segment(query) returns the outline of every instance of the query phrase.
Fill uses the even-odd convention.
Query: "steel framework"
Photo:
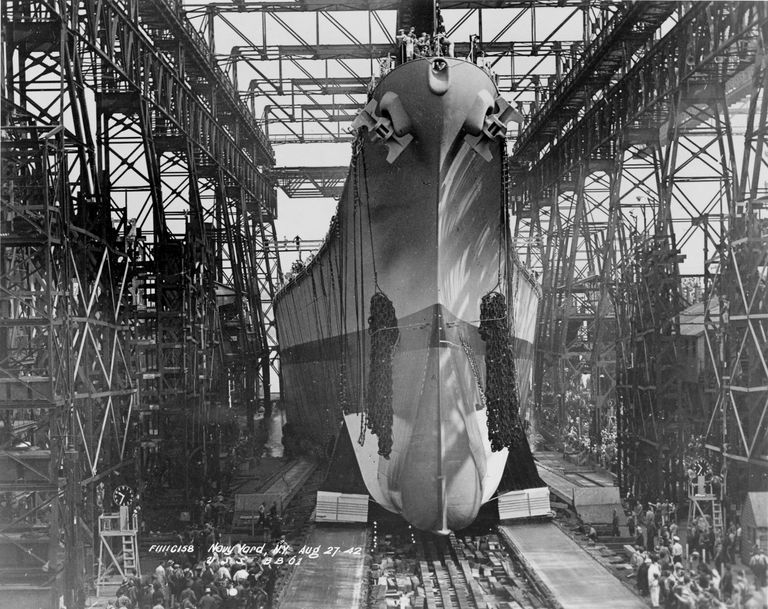
[[[255,409],[259,386],[267,402],[279,365],[271,296],[282,278],[278,251],[311,249],[317,244],[279,242],[275,236],[276,184],[294,197],[338,196],[344,168],[274,167],[271,143],[347,142],[346,127],[392,53],[399,2],[250,2],[186,4],[173,0],[3,0],[2,181],[0,192],[0,487],[7,508],[0,514],[0,545],[12,559],[0,565],[0,594],[18,604],[82,607],[94,560],[98,515],[110,506],[110,491],[120,482],[136,483],[147,505],[158,494],[181,505],[217,476],[219,450],[234,430],[224,407],[233,399]],[[706,462],[725,479],[721,489],[768,489],[768,227],[765,213],[768,7],[756,2],[615,3],[442,0],[448,34],[459,43],[478,33],[504,93],[527,115],[510,162],[518,248],[524,261],[540,273],[544,290],[535,374],[535,415],[539,430],[555,439],[581,407],[589,415],[592,446],[606,446],[617,428],[621,486],[651,496],[688,492],[680,473],[693,457]],[[243,13],[262,20],[251,35],[232,18]],[[350,23],[362,14],[363,33]],[[19,581],[41,586],[20,591]]]
[[[396,52],[395,35],[397,24],[408,15],[397,15],[408,3],[391,1],[371,2],[256,2],[248,0],[240,2],[186,3],[187,15],[201,36],[209,42],[211,53],[256,116],[273,144],[333,142],[352,142],[349,126],[377,79],[388,70]],[[533,3],[520,1],[447,1],[439,3],[448,36],[455,40],[455,55],[468,56],[470,35],[479,35],[488,65],[495,73],[501,88],[525,114],[533,114],[569,67],[576,63],[587,42],[597,35],[613,15],[625,11],[623,2],[586,3],[573,0],[557,0]],[[278,175],[278,184],[287,186],[286,195],[303,197],[339,194],[323,185],[337,180],[338,169],[304,171],[286,170]],[[619,29],[613,36],[624,36],[626,29]]]
[[[761,3],[686,4],[660,40],[640,48],[624,73],[593,95],[555,139],[554,131],[526,137],[529,153],[512,157],[517,187],[517,237],[522,257],[542,271],[544,290],[535,381],[539,419],[567,428],[567,406],[576,399],[578,381],[589,379],[594,444],[600,445],[606,417],[616,417],[623,487],[656,498],[666,493],[686,497],[683,465],[706,446],[713,469],[734,477],[734,490],[766,488],[766,342],[764,285],[765,223],[763,207],[765,171],[765,30],[768,13]],[[700,356],[683,357],[687,338],[681,336],[682,313],[702,296],[701,335]],[[680,268],[707,259],[687,279]],[[709,392],[699,381],[709,375],[717,381]],[[594,182],[602,182],[602,200],[595,196]],[[574,370],[590,374],[587,378],[568,373]]]
[[[284,167],[276,168],[272,174],[276,184],[291,198],[315,198],[324,197],[337,199],[341,196],[343,187],[348,171],[348,167],[344,166],[334,167]]]
[[[261,122],[273,142],[351,142],[347,123],[361,106],[371,85],[389,66],[396,53],[394,33],[399,3],[370,3],[367,7],[352,3],[280,3],[243,2],[233,4],[215,3],[186,6],[190,19],[215,50],[217,39],[235,42],[226,52],[215,51],[215,57],[240,90],[247,89],[245,95],[254,105],[254,110],[262,115]],[[540,101],[566,66],[574,62],[589,40],[622,4],[605,2],[595,5],[589,3],[469,2],[442,2],[441,10],[448,36],[456,38],[456,56],[466,56],[469,52],[469,34],[480,35],[486,59],[497,74],[502,89],[513,94],[514,100],[530,110]],[[252,19],[248,31],[233,16],[257,15],[262,19]]]
[[[83,606],[93,573],[99,514],[112,510],[111,490],[122,482],[135,486],[147,508],[157,496],[183,507],[196,493],[207,492],[220,464],[219,448],[237,428],[227,415],[231,401],[240,401],[254,411],[260,390],[269,402],[270,382],[278,367],[271,300],[281,274],[274,231],[275,190],[266,174],[274,159],[268,139],[185,19],[178,3],[131,0],[3,1],[2,182],[0,193],[0,385],[2,489],[0,595],[15,606]]]

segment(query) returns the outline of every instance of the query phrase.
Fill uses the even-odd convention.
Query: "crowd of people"
[[[454,43],[448,38],[440,9],[436,2],[435,23],[434,35],[423,30],[420,35],[413,26],[399,29],[396,38],[398,49],[397,63],[401,64],[417,58],[434,57],[455,57]],[[482,55],[479,35],[471,35],[467,59],[475,64]]]
[[[191,526],[178,533],[173,545],[184,550],[174,556],[175,560],[163,560],[150,575],[136,576],[131,574],[125,579],[108,607],[118,609],[255,609],[271,607],[279,571],[293,551],[284,539],[282,518],[275,503],[269,508],[263,501],[254,515],[253,531],[258,539],[264,543],[263,551],[246,553],[239,544],[231,548],[222,544],[222,532],[229,529],[231,522],[231,512],[221,495],[208,499],[202,499],[193,509]]]
[[[641,502],[637,502],[630,506],[630,511],[627,517],[627,526],[630,536],[635,538],[636,544],[651,552],[657,545],[657,541],[663,545],[668,544],[669,540],[675,537],[678,532],[678,517],[676,503],[664,499],[655,503],[650,502],[645,505]]]
[[[410,27],[407,31],[404,27],[399,30],[396,39],[398,46],[398,63],[403,63],[416,58],[431,57],[454,57],[454,45],[447,37],[444,29],[439,29],[435,35],[431,35],[426,32],[422,32],[419,36],[414,27]]]
[[[627,526],[631,537],[635,538],[635,551],[631,562],[635,568],[637,590],[643,595],[650,597],[651,606],[669,609],[768,609],[768,587],[765,582],[768,568],[768,556],[756,545],[745,565],[742,561],[742,531],[738,523],[732,523],[723,535],[714,527],[710,516],[701,516],[688,523],[685,532],[685,547],[681,539],[676,505],[672,502],[664,500],[643,505],[639,502],[631,506],[627,519]]]
[[[118,590],[116,600],[108,605],[108,609],[258,609],[271,606],[278,574],[278,567],[263,555],[247,556],[237,553],[226,555],[214,555],[208,560],[193,565],[170,560],[159,563],[152,574],[140,577],[128,576]]]
[[[638,548],[633,557],[633,565],[636,569],[636,582],[638,590],[642,595],[650,597],[651,607],[663,607],[667,609],[763,609],[767,607],[768,591],[766,584],[766,570],[768,559],[763,551],[756,547],[748,563],[751,579],[745,566],[725,564],[723,570],[718,569],[712,561],[705,561],[698,551],[691,552],[687,560],[682,558],[682,550],[674,554],[674,546],[680,546],[679,537],[675,537],[671,546],[659,546],[652,553]]]

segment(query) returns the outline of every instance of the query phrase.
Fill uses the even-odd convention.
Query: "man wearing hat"
[[[683,556],[683,548],[680,542],[680,537],[676,535],[673,537],[672,552],[672,559],[673,563],[677,563],[682,564]]]

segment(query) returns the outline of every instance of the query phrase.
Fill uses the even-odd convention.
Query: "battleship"
[[[523,472],[521,486],[543,486],[535,471],[520,410],[529,395],[539,290],[535,280],[518,261],[511,242],[507,205],[505,133],[518,114],[502,97],[488,71],[464,59],[431,56],[402,63],[380,79],[352,126],[357,133],[347,180],[327,236],[320,250],[277,294],[274,306],[280,340],[283,401],[288,422],[322,442],[348,433],[366,489],[375,502],[422,530],[444,533],[471,525],[483,504],[493,499],[504,474]]]

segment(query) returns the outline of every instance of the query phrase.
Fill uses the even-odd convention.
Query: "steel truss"
[[[762,3],[692,3],[663,38],[637,55],[631,68],[583,109],[564,134],[539,140],[532,157],[513,157],[517,190],[517,241],[525,261],[542,271],[544,289],[535,377],[539,419],[567,428],[567,401],[577,401],[579,377],[567,371],[589,372],[593,438],[598,445],[606,414],[617,419],[621,483],[625,488],[656,498],[665,493],[685,497],[683,466],[699,454],[732,478],[734,490],[764,490],[767,486],[768,392],[766,379],[765,214],[763,207],[766,152],[765,35],[768,12]],[[686,350],[690,336],[681,336],[681,324],[701,328],[700,358]],[[707,260],[692,277],[683,277],[679,269],[686,260]],[[699,301],[703,312],[698,321],[685,319],[686,306]],[[603,181],[602,199],[596,199],[593,183]],[[713,388],[700,381],[709,377],[717,380]]]
[[[347,3],[307,2],[289,4],[246,1],[235,3],[187,4],[187,14],[202,36],[213,44],[220,39],[228,40],[228,49],[216,48],[215,57],[245,99],[249,101],[273,143],[322,142],[351,142],[348,124],[365,101],[369,88],[389,67],[388,57],[396,55],[395,35],[399,2]],[[479,34],[489,64],[498,76],[500,86],[528,112],[541,102],[568,66],[574,63],[586,44],[623,4],[610,2],[582,3],[570,1],[556,3],[502,2],[441,2],[441,11],[449,37],[455,37],[457,57],[469,54],[469,34]],[[352,12],[359,19],[354,25],[350,18]]]
[[[5,508],[0,516],[0,543],[13,562],[0,564],[0,596],[21,606],[57,606],[82,607],[92,578],[98,514],[113,511],[111,490],[124,481],[136,487],[146,508],[154,495],[183,506],[197,493],[208,492],[219,467],[219,448],[236,428],[223,417],[233,400],[255,409],[260,388],[268,399],[278,365],[271,299],[281,274],[274,231],[275,191],[266,173],[274,161],[269,142],[174,3],[121,0],[63,2],[3,0],[2,181],[0,196],[0,455]]]
[[[338,199],[341,195],[343,187],[348,171],[348,167],[344,166],[334,167],[281,167],[274,170],[272,175],[277,185],[291,198],[310,198],[325,197]]]

